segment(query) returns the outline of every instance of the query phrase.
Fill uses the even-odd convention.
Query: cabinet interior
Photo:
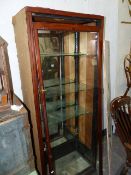
[[[43,88],[45,92],[46,100],[46,107],[49,131],[51,146],[53,154],[53,158],[55,162],[56,171],[58,175],[63,173],[63,171],[72,171],[72,175],[84,171],[93,165],[95,161],[94,153],[94,149],[93,145],[95,141],[96,134],[92,134],[96,129],[96,118],[94,118],[98,115],[94,112],[98,112],[93,108],[97,108],[97,103],[95,103],[97,99],[97,73],[97,40],[98,36],[97,32],[79,32],[42,30],[38,30],[41,64],[43,83]],[[43,132],[43,139],[45,142],[46,140]],[[74,165],[74,172],[71,170]],[[44,132],[44,123],[43,126],[43,130]],[[78,163],[81,162],[81,165]]]

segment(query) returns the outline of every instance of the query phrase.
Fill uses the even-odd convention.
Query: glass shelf
[[[86,108],[83,108],[77,105],[72,105],[74,106],[70,106],[57,110],[58,111],[48,112],[47,115],[48,117],[48,121],[49,125],[53,125],[58,124],[58,123],[63,122],[70,119],[75,118],[77,118],[82,115],[91,114],[91,112],[87,111]]]
[[[74,83],[74,80],[62,78],[63,79],[56,78],[55,79],[45,80],[44,81],[44,87],[46,88],[60,85],[60,84],[64,85],[65,84]]]
[[[72,82],[73,83],[58,85],[60,86],[56,86],[45,88],[46,99],[58,97],[64,95],[78,92],[90,90],[95,88],[94,87],[90,87],[85,84],[80,83],[77,85],[77,89],[75,88],[76,84]]]
[[[96,55],[91,55],[87,53],[83,53],[79,52],[81,53],[46,53],[42,54],[44,53],[39,54],[43,57],[52,57],[65,56],[91,56],[96,57]]]
[[[63,100],[54,100],[56,101],[52,101],[50,102],[46,101],[46,108],[47,112],[54,111],[56,111],[60,109],[61,108],[63,108],[74,105],[74,104],[73,100],[68,102],[65,102],[65,100],[61,101]]]

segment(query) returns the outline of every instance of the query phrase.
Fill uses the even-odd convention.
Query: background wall
[[[15,44],[13,27],[12,22],[12,16],[14,16],[19,10],[25,6],[39,6],[47,8],[51,8],[61,10],[79,12],[84,13],[97,14],[105,16],[105,39],[110,41],[110,53],[111,75],[111,96],[114,97],[115,95],[115,78],[117,54],[117,42],[118,20],[118,0],[92,0],[94,1],[86,0],[60,0],[62,1],[56,0],[50,0],[46,1],[40,0],[35,1],[33,0],[28,0],[28,2],[25,0],[3,0],[5,1],[0,1],[0,35],[7,41],[9,45],[8,46],[9,59],[11,68],[12,77],[14,90],[17,95],[22,99],[21,84],[18,65],[16,48]]]
[[[131,22],[131,16],[129,14],[129,7],[131,10],[131,5],[129,5],[128,0],[124,0],[124,2],[123,4],[121,0],[119,3],[118,10],[118,32],[117,49],[116,66],[116,77],[115,95],[117,96],[121,94],[124,94],[126,87],[126,79],[124,71],[123,62],[125,55],[127,55],[129,52],[131,48],[131,24],[125,24],[121,23],[122,21]],[[130,92],[127,94],[131,96],[131,89]]]

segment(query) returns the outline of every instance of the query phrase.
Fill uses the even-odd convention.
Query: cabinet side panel
[[[16,45],[17,49],[17,54],[19,65],[21,79],[21,83],[24,102],[30,111],[31,115],[31,120],[33,127],[33,134],[35,147],[35,151],[37,159],[37,167],[40,172],[41,172],[40,154],[38,137],[38,133],[36,119],[36,114],[34,100],[33,89],[31,68],[30,59],[29,49],[28,42],[28,36],[27,31],[26,16],[25,9],[21,10],[16,16],[13,17],[13,21],[15,36]]]

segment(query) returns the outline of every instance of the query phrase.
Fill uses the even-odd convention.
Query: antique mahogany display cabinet
[[[83,14],[71,12],[67,12],[36,7],[26,7],[13,17],[13,23],[14,27],[16,44],[19,62],[22,88],[24,102],[30,111],[32,124],[35,150],[37,167],[41,175],[86,175],[96,171],[102,175],[102,111],[102,56],[103,34],[103,23],[104,19],[102,16]]]

